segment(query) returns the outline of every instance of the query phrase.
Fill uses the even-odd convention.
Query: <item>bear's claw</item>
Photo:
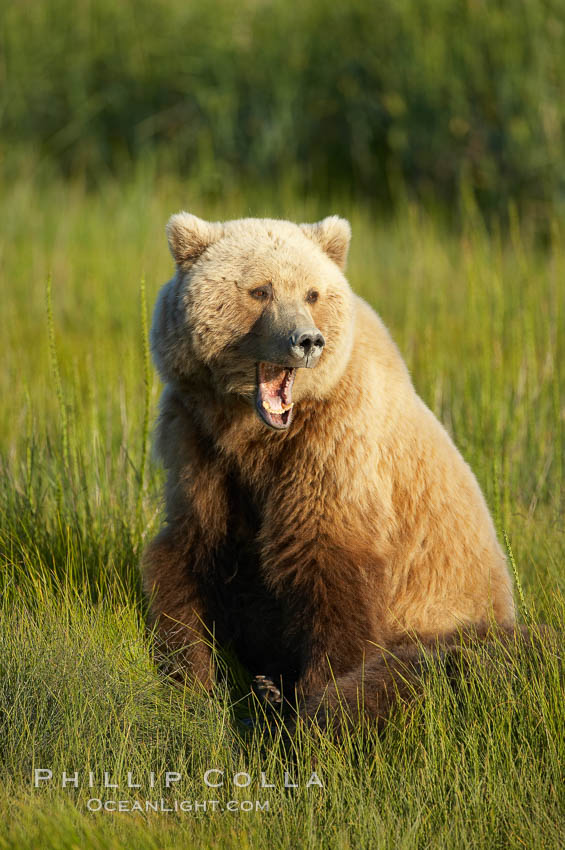
[[[253,690],[260,700],[272,707],[280,707],[282,703],[282,698],[280,690],[279,690],[271,679],[263,675],[256,675],[253,681]]]

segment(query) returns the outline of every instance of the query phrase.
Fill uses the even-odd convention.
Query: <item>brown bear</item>
[[[415,643],[448,643],[464,629],[512,628],[515,616],[510,575],[489,512],[475,477],[440,423],[417,395],[404,362],[382,322],[368,304],[353,293],[344,275],[350,237],[349,222],[333,215],[313,225],[252,218],[213,224],[183,212],[170,218],[166,232],[177,271],[158,296],[151,332],[152,354],[164,384],[156,446],[167,471],[166,525],[144,553],[143,570],[151,617],[177,671],[211,687],[214,681],[211,644],[230,645],[250,673],[266,676],[300,697],[313,712],[331,682],[328,701],[340,686],[353,706],[363,671],[366,711],[380,719],[407,669],[402,660],[417,658]]]

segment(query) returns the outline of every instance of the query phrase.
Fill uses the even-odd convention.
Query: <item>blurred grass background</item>
[[[12,168],[22,155],[25,164],[29,151],[64,175],[83,173],[96,185],[106,174],[124,171],[143,154],[157,155],[160,169],[196,176],[201,190],[217,194],[234,180],[268,181],[293,175],[300,190],[330,193],[339,188],[389,207],[406,188],[418,198],[456,203],[462,185],[470,188],[485,209],[505,215],[509,199],[542,216],[550,204],[563,201],[565,137],[565,5],[559,0],[381,0],[377,3],[349,0],[293,4],[279,0],[192,0],[50,0],[46,3],[20,0],[3,6],[0,52],[0,111],[3,153]]]
[[[492,680],[483,668],[456,704],[441,675],[429,679],[426,702],[412,715],[400,715],[381,740],[352,737],[337,748],[327,739],[300,740],[291,753],[259,730],[245,735],[234,721],[236,695],[222,691],[214,699],[176,691],[158,676],[151,658],[151,637],[144,630],[138,571],[139,553],[160,524],[162,473],[147,454],[146,409],[154,416],[160,386],[144,355],[143,317],[172,268],[163,230],[168,216],[183,207],[211,220],[262,214],[310,222],[333,212],[349,217],[354,230],[348,278],[388,324],[411,370],[416,388],[452,434],[485,490],[501,539],[507,534],[530,616],[562,628],[564,577],[565,324],[564,169],[565,6],[556,0],[437,0],[284,4],[278,0],[113,2],[107,0],[2,3],[0,31],[0,396],[0,772],[0,848],[148,847],[562,847],[565,721],[562,686],[549,653],[534,663],[522,660],[507,681]],[[94,817],[84,812],[88,790],[36,792],[31,786],[32,767],[101,772],[184,770],[181,796],[203,797],[202,771],[219,764],[228,771],[281,772],[297,763],[303,775],[319,764],[326,787],[322,793],[271,791],[271,815]]]

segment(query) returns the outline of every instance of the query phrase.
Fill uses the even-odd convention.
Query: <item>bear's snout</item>
[[[299,328],[293,331],[289,338],[289,351],[292,357],[299,361],[304,361],[296,364],[309,368],[313,368],[317,363],[320,357],[325,344],[325,340],[321,332],[316,327],[309,327],[307,328]]]

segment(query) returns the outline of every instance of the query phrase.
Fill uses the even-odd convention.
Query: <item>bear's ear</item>
[[[306,236],[316,243],[343,271],[345,268],[351,236],[351,226],[347,220],[334,215],[313,224],[301,224],[300,227]]]
[[[178,266],[192,262],[210,245],[219,239],[222,234],[223,228],[221,224],[208,222],[186,212],[180,212],[169,219],[166,230],[170,251],[175,261]]]

